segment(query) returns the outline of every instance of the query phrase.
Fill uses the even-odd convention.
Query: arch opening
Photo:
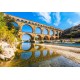
[[[54,33],[51,29],[50,31],[50,35],[53,35]]]
[[[32,39],[31,35],[27,34],[25,34],[22,36],[22,40],[25,41],[30,41]]]
[[[10,22],[14,25],[15,29],[17,27],[19,27],[17,23],[15,22]]]
[[[37,34],[41,34],[42,33],[41,28],[37,27],[36,26],[35,33]]]
[[[29,50],[31,47],[32,46],[31,43],[25,42],[23,42],[22,45],[22,50]]]
[[[22,32],[26,32],[31,33],[33,32],[33,30],[31,26],[25,24],[25,25],[22,26]]]
[[[54,37],[51,37],[50,40],[54,40]]]
[[[48,30],[46,29],[44,29],[43,32],[43,34],[47,35],[48,34]]]
[[[59,32],[59,36],[61,36],[61,34],[63,33]]]
[[[49,40],[48,36],[46,36],[45,35],[44,40]]]
[[[55,35],[58,36],[58,31],[55,31]]]
[[[42,40],[41,36],[40,35],[36,35],[35,38],[35,40]]]
[[[14,22],[8,22],[7,25],[9,30],[13,29],[18,30],[19,30],[19,27],[18,23]]]

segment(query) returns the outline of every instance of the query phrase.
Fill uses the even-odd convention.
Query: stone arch
[[[55,31],[55,35],[58,36],[58,31]]]
[[[55,40],[56,38],[56,40],[60,38],[56,37]]]
[[[59,32],[59,36],[63,35],[61,34],[63,33]]]
[[[54,40],[55,39],[52,35],[52,37],[50,37],[50,40]]]
[[[41,36],[40,35],[36,35],[35,38],[35,40],[42,40]]]
[[[44,36],[44,40],[49,40],[49,37],[48,36]]]
[[[17,22],[15,21],[11,21],[13,22],[10,22],[6,25],[10,26],[7,28],[12,29],[16,29],[17,33],[20,28]]]
[[[28,23],[28,21],[25,21],[25,23]]]
[[[22,48],[22,50],[26,50],[26,51],[31,49],[32,48],[32,44],[29,42],[22,42],[22,46],[21,44]]]
[[[22,40],[25,41],[29,41],[33,39],[32,35],[28,34],[23,34],[22,36]]]
[[[22,21],[20,19],[16,19],[16,21]]]
[[[37,34],[41,34],[42,32],[41,28],[40,27],[36,27],[35,30],[36,35]]]
[[[43,32],[42,33],[46,35],[48,35],[49,32],[48,29],[43,29]]]
[[[21,22],[26,22],[23,20],[21,20]]]
[[[31,33],[33,32],[33,28],[29,25],[26,24],[22,26],[22,32],[26,32]]]
[[[14,26],[19,27],[18,23],[15,21],[13,22],[11,22]]]
[[[54,31],[52,30],[51,29],[49,34],[52,35],[54,34]]]

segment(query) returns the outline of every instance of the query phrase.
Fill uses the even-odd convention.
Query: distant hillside
[[[77,25],[65,30],[64,31],[61,37],[64,38],[80,38],[80,24]]]

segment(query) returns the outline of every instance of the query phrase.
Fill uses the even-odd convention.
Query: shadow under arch
[[[55,38],[54,37],[50,37],[50,40],[54,40]]]
[[[58,40],[60,38],[57,37],[54,39]]]
[[[44,36],[44,40],[49,40],[49,37],[48,36]]]
[[[42,40],[42,37],[40,35],[36,35],[35,38],[35,40]]]
[[[22,27],[22,32],[26,32],[31,33],[33,32],[33,28],[29,25],[28,24],[24,24]]]

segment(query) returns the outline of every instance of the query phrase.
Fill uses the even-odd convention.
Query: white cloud
[[[76,13],[79,17],[80,16],[80,12],[75,12],[75,15]]]
[[[52,13],[48,12],[38,12],[39,18],[48,23],[51,23],[51,18],[50,14]]]
[[[57,26],[60,24],[61,17],[60,16],[60,12],[56,12],[56,13],[52,15],[56,17],[56,23],[55,21],[54,25]]]
[[[67,19],[67,21],[70,25],[74,26],[80,24],[80,21],[74,22],[70,20],[72,19]]]
[[[80,21],[73,23],[73,26],[80,24]]]
[[[70,20],[72,19],[67,19],[67,22],[71,25],[74,23]]]

